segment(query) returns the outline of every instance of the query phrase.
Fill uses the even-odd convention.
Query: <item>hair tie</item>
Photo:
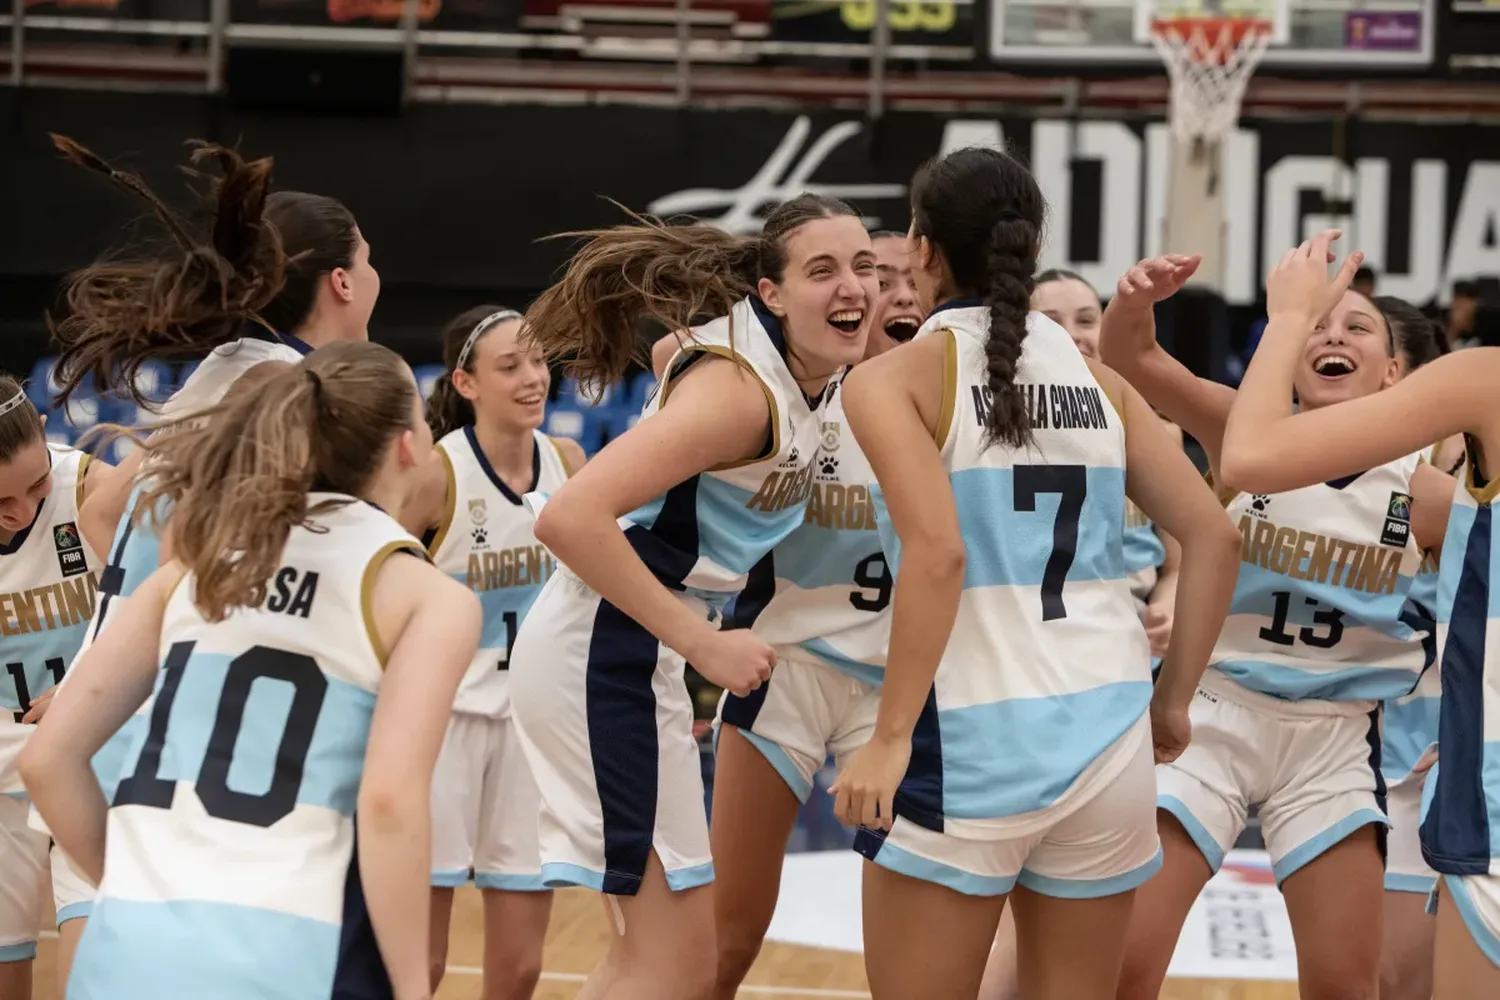
[[[454,365],[455,371],[464,369],[470,354],[479,337],[490,328],[502,321],[515,318],[522,318],[522,314],[512,309],[502,309],[481,319],[469,334],[462,346]]]
[[[26,400],[24,388],[18,390],[16,394],[4,402],[0,404],[0,417],[21,406]]]

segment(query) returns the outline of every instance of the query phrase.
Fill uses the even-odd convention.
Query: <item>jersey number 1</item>
[[[510,669],[511,656],[518,629],[518,616],[516,612],[503,612],[502,619],[506,629],[506,650],[504,658],[498,662],[497,669],[502,671]]]
[[[1080,516],[1087,493],[1087,469],[1080,465],[1018,465],[1013,467],[1013,507],[1018,512],[1035,512],[1037,495],[1052,493],[1060,495],[1053,527],[1052,549],[1044,569],[1040,589],[1043,621],[1067,618],[1067,612],[1062,595],[1063,587],[1076,555]]]
[[[19,710],[13,713],[15,722],[20,723],[31,707],[31,698],[26,676],[24,663],[7,663],[6,668],[11,676],[15,688]],[[45,661],[46,668],[53,674],[54,685],[62,683],[66,665],[64,659],[54,657]]]
[[[194,643],[190,641],[173,644],[162,667],[162,683],[151,711],[148,733],[134,771],[118,785],[114,806],[135,804],[170,809],[180,779],[192,780],[203,809],[214,818],[268,828],[292,812],[301,788],[305,766],[328,685],[327,679],[313,657],[264,646],[252,647],[230,661],[198,775],[166,779],[158,776],[172,711]],[[288,683],[294,693],[274,757],[274,768],[268,788],[259,793],[242,792],[227,787],[233,754],[240,736],[252,685],[262,678]]]

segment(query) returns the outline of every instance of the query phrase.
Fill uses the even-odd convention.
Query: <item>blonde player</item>
[[[400,507],[430,456],[431,440],[414,378],[399,356],[377,345],[351,343],[327,348],[206,420],[151,439],[153,486],[142,502],[171,501],[174,559],[149,577],[80,661],[77,680],[58,696],[20,765],[42,816],[100,894],[77,953],[67,994],[73,1000],[130,994],[237,998],[428,997],[430,778],[459,681],[476,648],[481,618],[476,598],[427,562],[419,543],[383,511]],[[90,767],[91,757],[148,696],[152,698],[149,729],[131,755],[109,811]]]
[[[830,753],[841,761],[867,739],[873,721],[889,632],[888,608],[892,583],[879,542],[869,490],[874,479],[843,418],[836,382],[830,384],[822,414],[822,437],[813,461],[814,475],[805,521],[751,570],[726,627],[751,627],[777,650],[778,665],[771,681],[744,698],[725,692],[720,706],[710,838],[715,867],[715,920],[718,948],[715,997],[733,998],[760,949],[775,908],[784,851],[800,806],[812,792],[814,776]],[[881,354],[913,335],[920,323],[904,233],[875,233],[872,238],[880,291],[866,347],[866,358]],[[677,341],[663,337],[652,352],[658,378],[677,349]]]
[[[1407,600],[1426,550],[1441,542],[1452,481],[1413,453],[1351,475],[1278,494],[1225,492],[1226,510],[1242,536],[1234,603],[1192,709],[1194,742],[1179,759],[1158,769],[1159,817],[1165,855],[1163,872],[1138,895],[1120,998],[1156,997],[1190,906],[1243,830],[1249,807],[1255,804],[1297,945],[1299,988],[1309,1000],[1375,996],[1382,940],[1382,890],[1387,818],[1380,750],[1380,702],[1410,693],[1431,660],[1422,638],[1434,628]],[[1196,378],[1155,344],[1151,304],[1165,264],[1149,260],[1125,275],[1106,313],[1101,347],[1104,359],[1204,446],[1220,482],[1222,437],[1235,390]],[[1379,307],[1350,291],[1329,304],[1303,354],[1296,389],[1303,410],[1336,409],[1391,386],[1399,374],[1393,331]]]
[[[912,342],[857,367],[840,388],[845,413],[879,480],[889,519],[881,522],[885,552],[895,571],[890,644],[875,731],[838,776],[835,812],[861,826],[855,846],[866,858],[863,899],[866,967],[876,1000],[975,997],[1006,899],[1016,900],[1021,989],[1027,998],[1099,1000],[1113,995],[1133,890],[1156,871],[1160,857],[1153,817],[1153,754],[1168,760],[1188,744],[1187,706],[1228,602],[1232,579],[1222,565],[1238,543],[1209,490],[1147,406],[1112,373],[1083,359],[1061,327],[1028,309],[1045,206],[1034,178],[1015,160],[995,150],[966,148],[923,167],[912,185],[914,269],[924,300],[940,303]],[[1148,645],[1124,574],[1123,537],[1126,493],[1184,542],[1182,588],[1193,614],[1181,614],[1153,697]]]
[[[562,563],[537,598],[516,642],[511,680],[513,713],[542,796],[541,845],[544,876],[551,885],[582,884],[606,895],[619,934],[586,988],[592,998],[667,1000],[700,996],[712,989],[714,942],[710,856],[698,750],[691,731],[692,708],[682,681],[685,657],[711,682],[742,695],[762,685],[776,660],[771,648],[747,630],[719,631],[722,609],[764,555],[803,521],[821,427],[816,411],[829,378],[862,355],[878,289],[869,237],[852,209],[835,199],[804,194],[773,209],[759,238],[735,237],[709,226],[632,225],[592,234],[564,275],[527,313],[527,331],[551,358],[570,355],[584,385],[609,384],[638,351],[635,322],[647,312],[675,331],[706,314],[722,317],[693,330],[690,341],[670,362],[639,423],[612,441],[540,509],[535,535]]]
[[[54,139],[71,160],[106,174],[134,194],[146,198],[173,239],[170,247],[94,264],[69,278],[69,313],[56,328],[62,349],[54,374],[64,399],[87,381],[135,394],[134,372],[147,358],[199,351],[206,355],[182,388],[161,407],[160,419],[174,420],[216,404],[233,383],[260,367],[297,362],[317,345],[367,338],[367,324],[381,285],[366,242],[349,210],[332,198],[299,192],[268,193],[271,159],[248,161],[221,147],[203,146],[194,161],[211,160],[223,176],[204,208],[212,223],[203,233],[178,218],[137,178],[121,172],[69,139]],[[143,518],[125,517],[144,488],[137,480],[144,451],[133,453],[82,510],[89,539],[106,538],[109,563],[100,575],[100,599],[84,640],[85,647],[160,563],[160,529],[168,512],[165,507]],[[53,858],[53,888],[59,924],[59,981],[64,981],[95,892],[72,867]],[[95,767],[107,797],[112,797],[124,753],[147,719],[143,711],[102,748]]]
[[[1499,728],[1494,693],[1500,685],[1494,637],[1492,506],[1496,495],[1494,459],[1500,452],[1500,410],[1495,405],[1494,387],[1500,380],[1500,350],[1480,347],[1437,359],[1388,389],[1338,406],[1293,413],[1289,401],[1293,380],[1320,318],[1339,300],[1363,255],[1353,252],[1331,280],[1328,273],[1334,229],[1287,252],[1268,279],[1268,327],[1235,399],[1224,434],[1221,470],[1228,486],[1259,491],[1290,490],[1389,462],[1458,433],[1464,434],[1469,460],[1455,489],[1440,561],[1437,618],[1443,686],[1439,762],[1431,779],[1434,794],[1421,831],[1424,857],[1439,874],[1433,980],[1433,1000],[1466,1000],[1500,994],[1500,855],[1493,832],[1500,828],[1500,789],[1493,749]]]
[[[551,439],[540,432],[551,377],[544,357],[519,341],[521,314],[495,306],[480,306],[458,315],[442,332],[442,351],[449,370],[435,386],[427,408],[427,420],[439,444],[427,480],[401,514],[404,525],[424,539],[437,567],[478,594],[486,622],[478,651],[459,690],[454,713],[434,777],[432,987],[435,992],[445,970],[454,889],[472,879],[484,896],[484,996],[490,1000],[527,1000],[538,982],[552,897],[541,879],[536,820],[540,799],[510,718],[509,677],[511,650],[522,621],[553,568],[553,558],[532,536],[533,519],[520,498],[530,491],[554,493],[586,459],[576,441]]]
[[[43,420],[16,379],[0,374],[0,634],[5,671],[0,677],[0,997],[29,997],[42,907],[42,873],[50,855],[47,837],[28,827],[28,802],[15,765],[51,693],[81,643],[96,603],[101,561],[79,528],[79,509],[111,469],[76,450],[48,444]]]

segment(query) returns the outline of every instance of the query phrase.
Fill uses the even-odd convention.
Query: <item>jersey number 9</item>
[[[889,605],[892,593],[893,581],[883,553],[875,553],[862,560],[856,565],[853,575],[853,582],[861,591],[851,593],[848,600],[855,609],[867,612],[879,613]],[[872,597],[862,591],[875,591]]]

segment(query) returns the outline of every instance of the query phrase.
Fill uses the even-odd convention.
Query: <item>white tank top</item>
[[[534,538],[534,518],[517,494],[500,479],[479,447],[472,425],[447,434],[437,445],[449,476],[448,507],[428,547],[436,566],[475,592],[483,608],[484,625],[478,651],[460,686],[454,710],[498,719],[509,714],[508,673],[512,643],[525,616],[555,566],[552,555]],[[568,479],[569,470],[555,443],[543,433],[534,432],[533,491],[553,493]]]

